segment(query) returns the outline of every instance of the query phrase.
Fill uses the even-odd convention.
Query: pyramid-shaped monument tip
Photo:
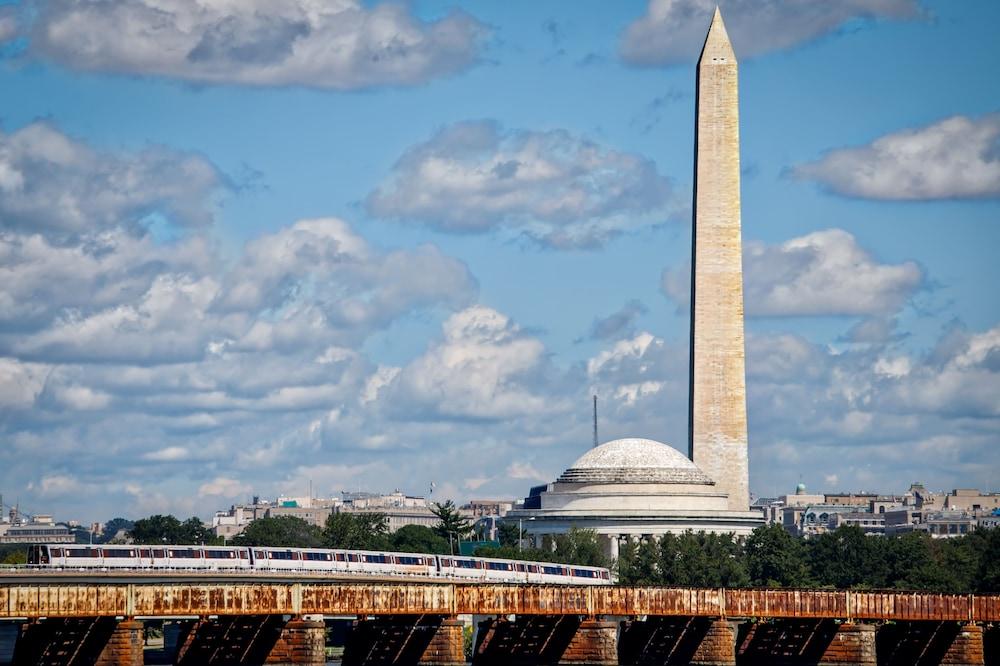
[[[736,58],[718,5],[714,13],[706,38],[699,61],[699,65],[705,65],[736,64]]]

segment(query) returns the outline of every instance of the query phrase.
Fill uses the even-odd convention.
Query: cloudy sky
[[[556,476],[590,446],[590,394],[601,396],[601,439],[643,435],[686,449],[688,295],[695,60],[715,3],[704,0],[494,2],[306,0],[0,0],[0,493],[29,511],[88,521],[166,511],[204,516],[250,496],[367,489],[424,494],[435,481],[435,498],[515,497]],[[970,486],[1000,490],[1000,103],[999,3],[988,0],[722,0],[722,8],[740,62],[751,489],[762,495],[785,493],[801,480],[816,491],[901,490],[917,479],[936,489]]]

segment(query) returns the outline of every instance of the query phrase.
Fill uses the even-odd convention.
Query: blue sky
[[[714,4],[700,0],[517,3],[114,0],[25,0],[0,5],[0,441],[4,442],[0,491],[34,511],[87,520],[164,511],[203,515],[250,496],[363,488],[424,493],[433,480],[441,497],[515,497],[556,476],[589,446],[590,393],[601,395],[601,437],[646,436],[686,449],[687,302],[695,62]],[[734,0],[720,3],[740,64],[751,489],[765,495],[785,492],[801,479],[813,490],[902,490],[916,479],[941,490],[966,485],[1000,490],[1000,272],[994,250],[1000,246],[1000,50],[994,37],[1000,9],[995,2]]]

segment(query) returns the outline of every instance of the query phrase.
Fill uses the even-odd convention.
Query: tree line
[[[474,537],[472,525],[450,500],[431,509],[439,522],[432,527],[409,525],[390,533],[387,516],[379,512],[344,512],[331,514],[321,528],[295,516],[264,517],[254,520],[239,534],[227,542],[232,545],[363,550],[388,550],[437,554],[446,554],[457,550],[457,542]],[[196,516],[183,521],[171,515],[155,515],[132,522],[126,532],[133,543],[144,545],[223,545],[224,539],[216,536]]]
[[[958,538],[934,539],[925,533],[915,532],[896,537],[868,536],[857,526],[847,526],[807,539],[795,538],[778,524],[758,528],[746,538],[704,533],[665,534],[661,538],[623,544],[615,564],[621,584],[697,586],[702,587],[774,587],[892,589],[949,593],[1000,593],[1000,529],[980,530]]]

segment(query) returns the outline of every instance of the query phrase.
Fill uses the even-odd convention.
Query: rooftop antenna
[[[599,440],[598,437],[597,405],[597,396],[595,393],[593,396],[593,447],[597,449]]]

